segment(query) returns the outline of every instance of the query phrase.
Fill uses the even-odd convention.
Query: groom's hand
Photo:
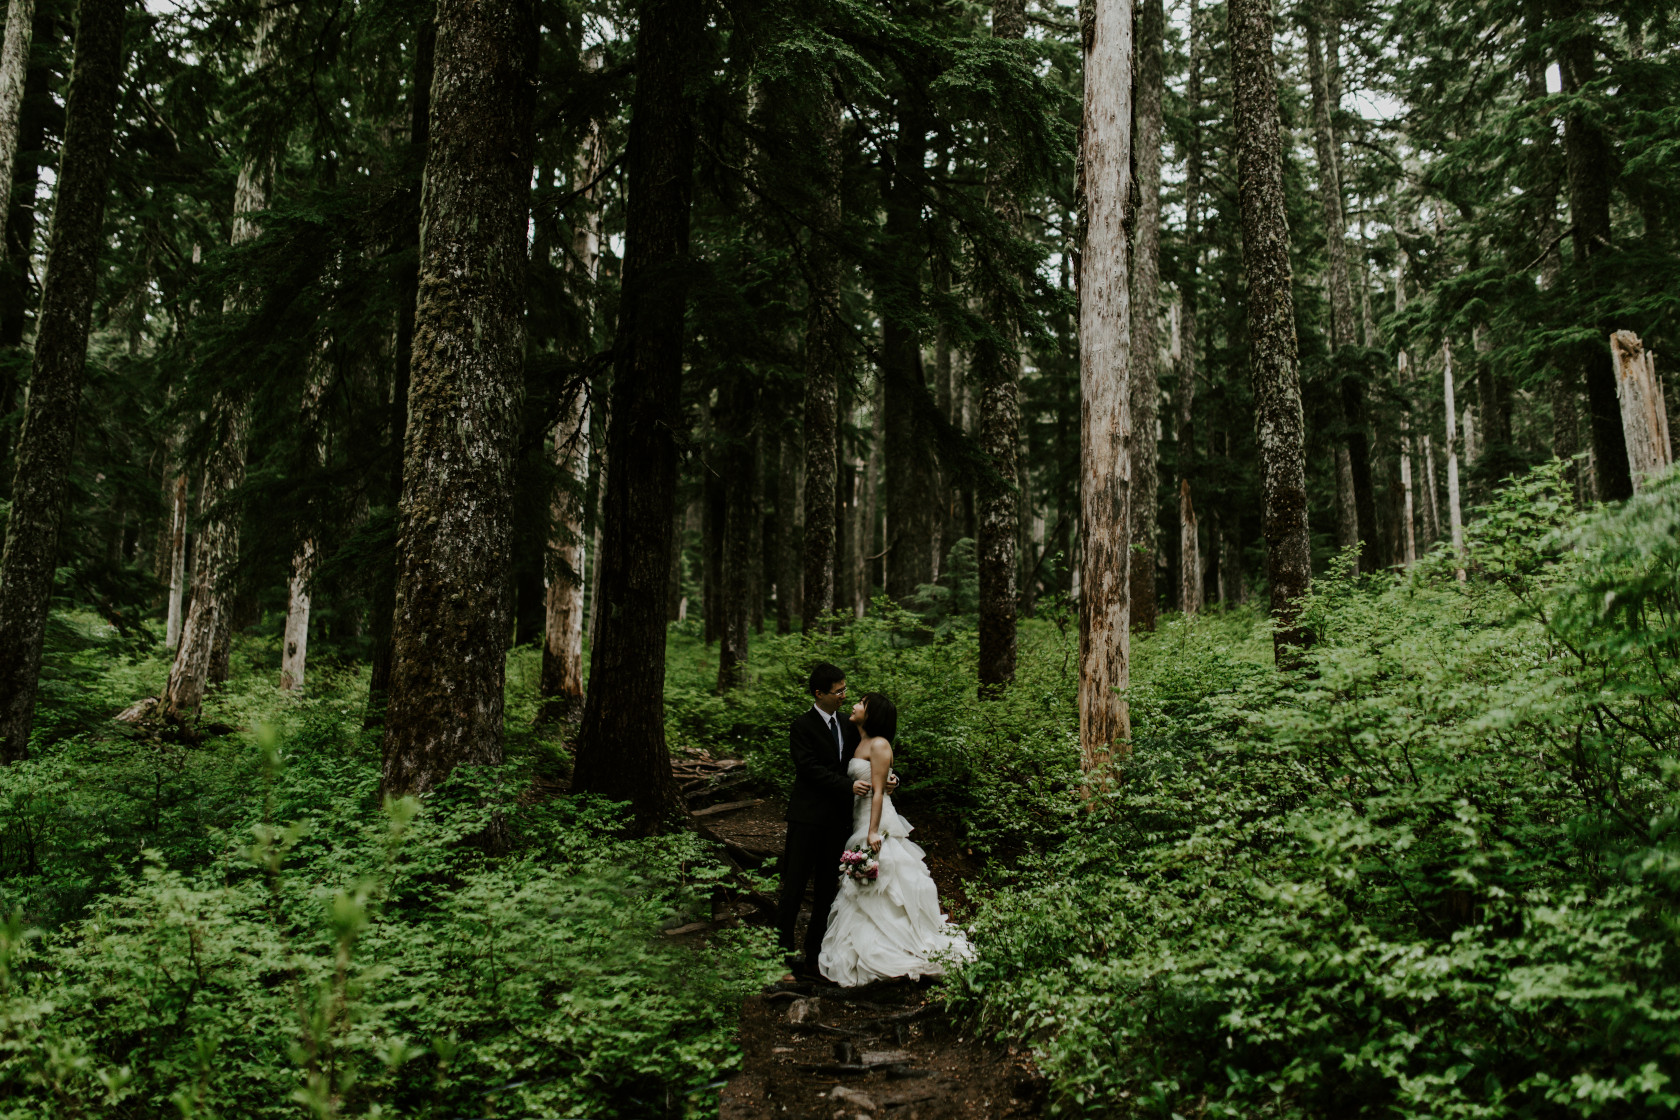
[[[869,795],[873,788],[871,780],[859,779],[853,783],[853,794],[860,797]],[[889,793],[896,789],[899,783],[896,773],[889,773],[887,788]]]

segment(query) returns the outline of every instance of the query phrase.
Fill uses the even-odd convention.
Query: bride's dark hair
[[[865,708],[862,724],[867,733],[886,739],[890,744],[895,741],[897,724],[897,710],[892,701],[883,693],[873,692],[863,696]]]

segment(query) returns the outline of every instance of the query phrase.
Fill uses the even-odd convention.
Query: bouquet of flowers
[[[855,849],[848,849],[841,855],[840,868],[841,874],[861,883],[869,883],[878,879],[879,863],[876,855],[866,843]]]

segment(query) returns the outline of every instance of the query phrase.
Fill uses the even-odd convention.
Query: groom
[[[786,845],[780,864],[781,879],[778,918],[779,944],[795,969],[810,978],[818,976],[818,957],[826,930],[829,910],[839,890],[839,861],[852,830],[853,797],[866,795],[871,788],[869,780],[850,781],[845,770],[860,740],[858,728],[838,712],[846,697],[845,672],[832,664],[818,663],[811,671],[806,685],[813,704],[790,726],[790,747],[796,775],[788,808]],[[794,964],[795,926],[805,886],[815,875],[815,886],[812,912],[801,959]]]

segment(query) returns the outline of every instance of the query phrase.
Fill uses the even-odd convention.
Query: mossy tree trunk
[[[57,47],[56,3],[36,4],[31,55],[26,69],[12,178],[0,181],[11,190],[4,225],[4,264],[0,271],[0,355],[15,352],[21,349],[31,313],[31,282],[37,227],[37,200],[41,163],[38,153],[45,147],[49,124],[60,110],[52,94],[53,71],[48,59]],[[16,410],[19,384],[12,370],[26,360],[21,357],[0,364],[0,465],[8,461],[14,433],[9,420]],[[0,473],[0,486],[10,486],[10,473]]]
[[[103,224],[113,146],[114,115],[122,70],[125,0],[82,0],[78,15],[72,76],[66,104],[65,135],[58,166],[58,186],[26,414],[19,442],[4,549],[0,557],[0,762],[25,758],[34,715],[45,626],[51,603],[59,530],[66,498],[93,306],[103,255]]]
[[[532,169],[536,12],[529,0],[441,0],[437,9],[436,67],[421,213],[420,274],[400,516],[393,666],[383,745],[382,789],[392,796],[423,792],[436,786],[459,764],[500,762],[505,655],[511,620],[507,571],[511,554],[516,443],[522,407],[528,204]]]
[[[1275,657],[1280,665],[1294,664],[1293,651],[1309,638],[1296,624],[1301,601],[1311,586],[1311,562],[1304,463],[1304,432],[1289,252],[1290,240],[1282,178],[1281,133],[1274,58],[1272,0],[1231,0],[1228,10],[1244,270],[1246,274],[1252,391],[1255,411]]]
[[[592,650],[590,682],[578,744],[573,789],[630,802],[640,828],[655,829],[681,810],[664,735],[665,618],[664,589],[668,576],[679,461],[677,438],[686,428],[680,408],[695,131],[684,86],[703,32],[704,7],[696,0],[649,0],[641,5],[637,44],[637,76],[626,156],[628,190],[620,310],[617,334],[600,586],[598,635]]]

